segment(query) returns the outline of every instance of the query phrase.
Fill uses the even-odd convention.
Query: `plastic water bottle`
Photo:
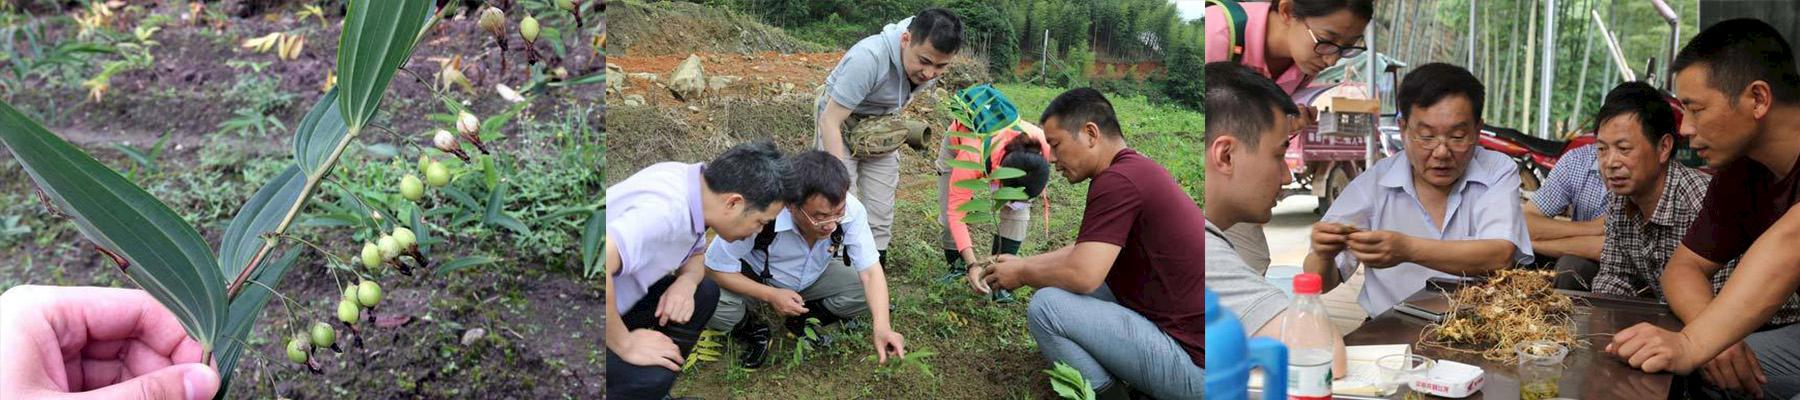
[[[1288,347],[1290,354],[1287,381],[1288,398],[1292,400],[1330,400],[1332,391],[1331,384],[1333,379],[1332,368],[1335,355],[1335,339],[1337,334],[1329,316],[1319,298],[1322,278],[1318,274],[1304,273],[1294,277],[1295,299],[1288,309],[1292,312],[1285,315],[1281,321],[1280,341]]]
[[[1286,348],[1279,342],[1267,337],[1248,338],[1235,314],[1221,307],[1216,294],[1209,290],[1204,290],[1205,306],[1205,363],[1207,370],[1204,380],[1206,398],[1217,400],[1245,400],[1248,396],[1248,381],[1252,367],[1260,367],[1265,371],[1265,382],[1286,382],[1287,362]],[[1264,399],[1280,399],[1286,397],[1286,387],[1282,385],[1265,385]]]

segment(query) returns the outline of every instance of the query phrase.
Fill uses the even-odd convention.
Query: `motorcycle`
[[[1504,154],[1511,158],[1518,164],[1522,190],[1535,191],[1554,167],[1562,154],[1579,147],[1591,144],[1597,141],[1592,132],[1586,132],[1567,141],[1540,138],[1526,134],[1514,129],[1484,124],[1479,141],[1481,147]]]

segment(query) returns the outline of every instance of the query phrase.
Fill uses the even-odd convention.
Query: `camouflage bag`
[[[905,118],[899,114],[886,115],[853,115],[844,122],[843,128],[846,144],[852,157],[860,157],[890,153],[905,145],[920,151],[924,149],[932,130],[927,122]]]

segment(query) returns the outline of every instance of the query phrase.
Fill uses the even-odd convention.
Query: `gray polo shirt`
[[[1232,245],[1211,221],[1207,221],[1205,227],[1207,234],[1206,243],[1205,286],[1219,296],[1221,306],[1229,310],[1239,318],[1247,333],[1253,333],[1272,320],[1288,307],[1290,301],[1286,294],[1249,266],[1235,251]]]
[[[936,79],[915,87],[906,76],[901,55],[901,34],[906,31],[913,19],[909,17],[893,24],[886,25],[881,33],[864,38],[848,50],[826,79],[826,92],[832,101],[851,109],[856,114],[891,114],[899,112],[919,91],[928,89],[935,83]],[[822,105],[816,113],[822,112]]]

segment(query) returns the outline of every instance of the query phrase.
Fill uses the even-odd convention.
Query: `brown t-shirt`
[[[1132,150],[1126,148],[1115,155],[1110,166],[1090,182],[1084,214],[1077,242],[1098,242],[1116,245],[1122,248],[1105,280],[1119,304],[1145,317],[1182,346],[1197,367],[1203,363],[1204,323],[1204,221],[1202,211],[1162,166]]]
[[[1753,160],[1742,159],[1722,171],[1712,180],[1698,218],[1689,229],[1682,243],[1699,255],[1715,263],[1724,264],[1743,255],[1760,236],[1800,201],[1800,168],[1792,168],[1781,176]]]

